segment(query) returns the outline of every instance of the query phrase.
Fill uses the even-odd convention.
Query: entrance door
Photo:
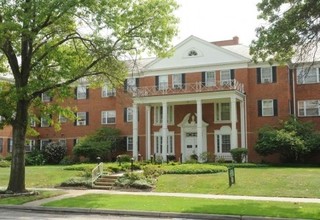
[[[197,133],[193,132],[188,132],[190,133],[186,133],[185,146],[186,150],[185,151],[185,158],[186,160],[190,160],[191,155],[196,155],[198,154],[197,145]]]

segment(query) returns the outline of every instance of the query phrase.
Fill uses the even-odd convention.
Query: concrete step
[[[94,184],[92,188],[95,189],[111,190],[112,188],[112,186],[108,186],[98,185]]]
[[[118,176],[114,176],[103,174],[105,175],[103,175],[96,180],[93,186],[93,188],[98,189],[103,189],[108,190],[112,189],[113,185],[114,186],[116,179],[117,181]]]

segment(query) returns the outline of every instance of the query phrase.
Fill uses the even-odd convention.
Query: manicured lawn
[[[272,167],[266,167],[262,168],[235,168],[236,176],[236,184],[231,187],[228,184],[228,174],[225,173],[194,175],[163,175],[159,177],[155,191],[158,192],[174,192],[195,193],[218,194],[250,195],[255,196],[272,196],[295,197],[299,197],[320,198],[320,168],[294,168]]]
[[[91,194],[74,198],[70,198],[52,202],[45,204],[45,206],[58,207],[73,207],[86,208],[105,209],[128,210],[154,211],[163,212],[191,213],[214,214],[240,215],[259,216],[294,218],[302,218],[315,219],[320,216],[320,204],[293,203],[275,202],[248,201],[244,200],[224,200],[206,199],[190,198],[168,197],[144,196],[118,195],[99,195]]]
[[[26,186],[27,188],[32,187],[54,187],[58,185],[62,182],[72,177],[78,176],[80,172],[78,171],[63,170],[64,166],[27,166],[26,169]],[[0,186],[7,186],[9,180],[10,168],[0,168]]]
[[[20,196],[4,198],[0,198],[0,204],[3,205],[20,205],[29,202],[46,198],[62,195],[64,193],[61,191],[41,191],[40,190],[39,195],[25,196]]]

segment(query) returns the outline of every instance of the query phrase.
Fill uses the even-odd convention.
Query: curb
[[[60,214],[96,214],[101,215],[132,216],[140,217],[169,218],[178,218],[195,219],[222,220],[227,220],[287,220],[289,219],[285,218],[262,217],[252,216],[230,215],[206,214],[184,213],[165,212],[139,211],[117,210],[94,209],[78,208],[63,208],[43,207],[12,205],[0,205],[0,209],[5,209],[27,211],[36,212],[40,212]]]

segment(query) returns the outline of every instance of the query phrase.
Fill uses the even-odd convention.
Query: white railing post
[[[92,171],[92,187],[94,186],[94,182],[101,176],[103,175],[103,164],[101,161]]]

